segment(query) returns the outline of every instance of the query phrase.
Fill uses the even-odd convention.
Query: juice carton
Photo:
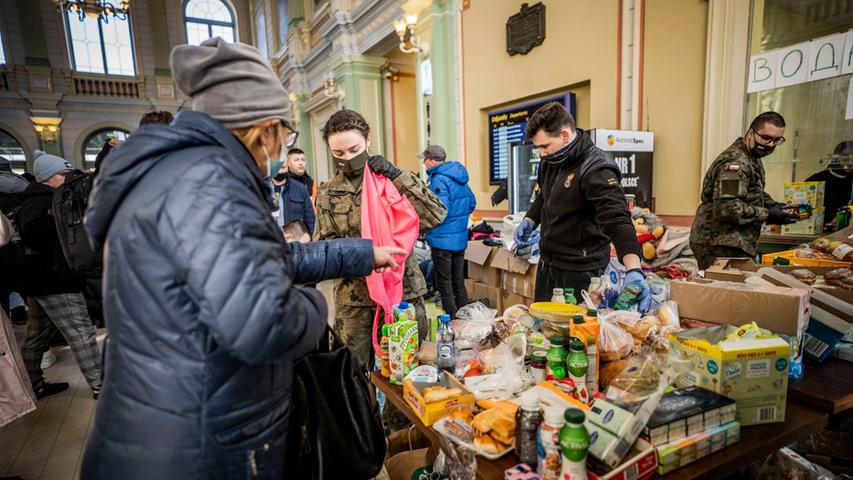
[[[418,326],[417,321],[400,321],[391,324],[390,331],[390,343],[389,341],[391,375],[389,379],[390,383],[398,385],[403,385],[403,380],[408,373],[417,366],[418,332]]]

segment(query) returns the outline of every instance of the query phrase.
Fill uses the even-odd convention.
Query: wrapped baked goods
[[[816,275],[812,272],[806,269],[796,269],[787,273],[803,283],[809,285],[813,285],[817,279]]]
[[[627,332],[617,323],[611,319],[613,313],[599,317],[600,331],[599,344],[601,361],[606,362],[620,359],[631,353],[633,346],[633,337]]]
[[[459,388],[453,387],[435,386],[433,387],[428,387],[423,390],[422,394],[425,403],[439,402],[451,399],[462,395],[462,392]]]
[[[853,276],[853,271],[847,268],[840,268],[827,272],[824,276],[824,280],[828,285],[837,286],[841,286],[844,279]]]
[[[853,275],[852,275],[845,277],[842,281],[840,286],[844,289],[847,290],[853,290]]]
[[[603,387],[607,389],[607,397],[612,398],[619,398],[625,401],[639,400],[657,387],[660,380],[659,364],[665,362],[664,358],[654,355],[648,355],[634,354],[624,359],[612,362],[601,368],[601,382]]]
[[[514,418],[505,411],[499,408],[494,408],[484,411],[474,417],[472,425],[477,432],[481,434],[485,434],[495,429],[503,433],[514,432]]]
[[[507,449],[507,446],[502,444],[490,436],[488,435],[480,435],[475,438],[474,443],[475,447],[482,452],[491,455],[497,455]]]

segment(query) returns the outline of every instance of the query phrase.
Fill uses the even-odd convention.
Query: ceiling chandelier
[[[130,0],[122,0],[118,2],[118,6],[106,1],[96,0],[54,0],[55,5],[60,12],[68,11],[77,13],[79,21],[84,21],[86,17],[94,19],[101,19],[105,24],[109,22],[110,17],[114,17],[122,20],[126,20],[129,13],[130,5]]]

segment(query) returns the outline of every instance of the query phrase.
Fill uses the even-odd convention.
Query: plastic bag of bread
[[[632,355],[624,359],[607,364],[602,370],[602,382],[606,382],[606,396],[611,399],[615,399],[627,402],[637,401],[647,396],[657,388],[659,381],[659,370],[654,357],[650,358],[643,355]]]
[[[811,245],[811,247],[824,253],[832,255],[836,261],[853,262],[853,224],[834,233],[814,241]]]
[[[828,285],[835,286],[841,286],[846,278],[853,276],[853,271],[847,268],[840,268],[829,271],[824,275],[824,280]]]
[[[600,330],[599,343],[601,357],[601,361],[612,361],[620,359],[631,353],[633,346],[633,337],[611,318],[614,313],[626,313],[617,311],[599,317]]]

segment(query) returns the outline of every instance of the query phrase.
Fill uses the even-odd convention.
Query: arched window
[[[235,19],[232,10],[226,3],[220,0],[186,0],[184,7],[184,13],[187,44],[197,45],[206,39],[218,36],[229,42],[236,42]]]
[[[0,155],[11,162],[13,172],[20,174],[25,173],[27,164],[26,161],[26,156],[23,148],[19,142],[11,135],[0,128]]]
[[[108,140],[114,140],[118,142],[122,142],[126,140],[129,134],[127,131],[115,128],[108,128],[96,131],[89,135],[83,144],[83,150],[82,154],[83,162],[83,169],[87,171],[94,169],[97,156],[101,151]]]
[[[68,39],[69,53],[73,69],[80,72],[132,76],[136,74],[135,56],[131,31],[130,12],[125,20],[117,17],[110,18],[85,16],[80,20],[79,14],[70,9],[65,15],[66,30]]]

